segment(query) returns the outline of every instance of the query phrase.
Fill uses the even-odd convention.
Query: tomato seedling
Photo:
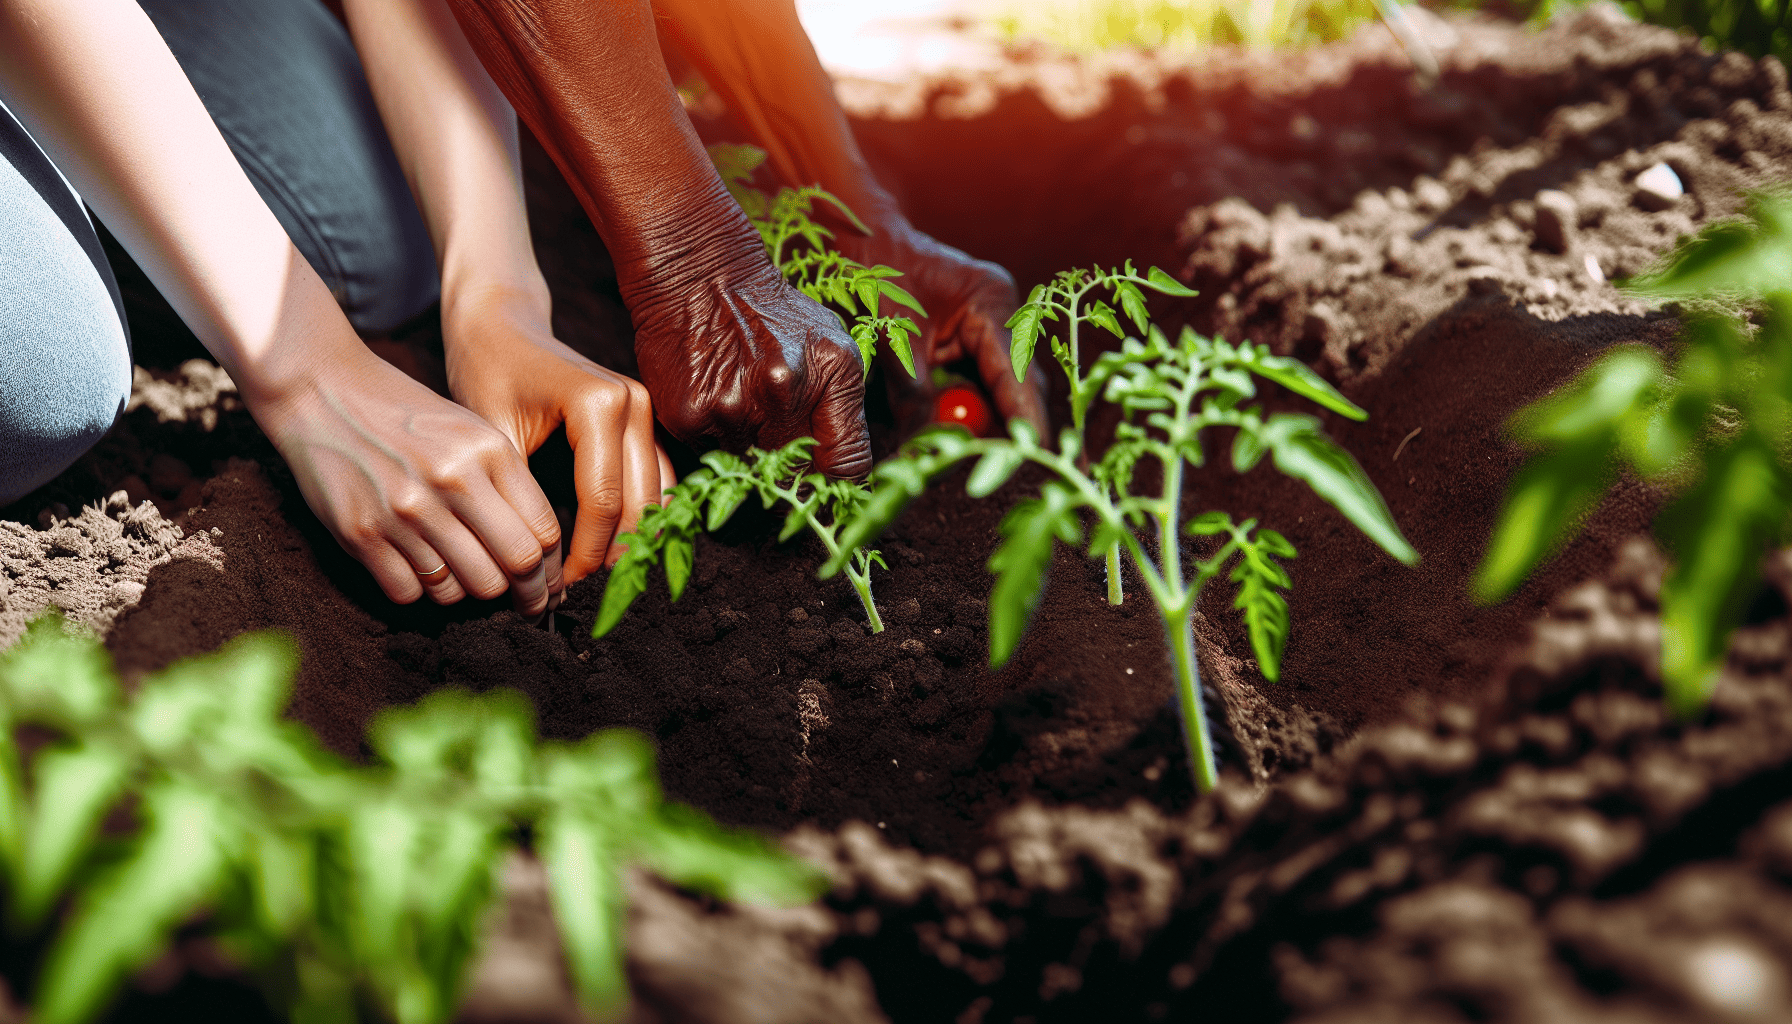
[[[1035,292],[1011,323],[1015,337],[1012,356],[1017,377],[1025,373],[1041,323],[1061,314],[1070,322],[1070,339],[1052,345],[1071,384],[1073,424],[1062,431],[1053,449],[1023,419],[1010,422],[1008,439],[976,439],[956,430],[936,430],[918,437],[873,472],[871,497],[840,537],[842,551],[870,541],[940,474],[963,460],[977,458],[966,485],[971,496],[988,496],[1028,461],[1053,474],[1038,496],[1014,507],[1001,523],[1002,542],[988,562],[997,578],[988,603],[991,666],[1000,667],[1011,657],[1040,598],[1055,542],[1086,545],[1091,558],[1124,549],[1135,565],[1164,626],[1194,782],[1203,793],[1217,785],[1218,771],[1204,710],[1191,626],[1202,585],[1228,569],[1261,673],[1275,682],[1291,622],[1284,592],[1292,583],[1279,561],[1297,554],[1285,537],[1251,519],[1236,524],[1224,511],[1205,511],[1182,522],[1184,466],[1205,464],[1201,433],[1209,427],[1233,427],[1232,463],[1242,473],[1270,455],[1279,471],[1302,480],[1392,556],[1410,565],[1418,561],[1376,488],[1353,458],[1324,435],[1317,418],[1240,406],[1256,394],[1253,377],[1267,379],[1352,420],[1368,416],[1300,361],[1273,355],[1263,346],[1206,339],[1185,328],[1174,343],[1148,323],[1139,283],[1172,294],[1193,294],[1159,269],[1142,278],[1125,271],[1074,272]],[[1106,282],[1129,319],[1146,335],[1098,358],[1084,376],[1077,358],[1075,325],[1090,321],[1121,334],[1115,311],[1104,303],[1079,308],[1095,281]],[[1097,394],[1120,407],[1123,417],[1111,444],[1093,461],[1084,454],[1083,418]],[[1160,463],[1161,485],[1155,494],[1134,494],[1135,467],[1147,457]],[[1207,558],[1190,559],[1181,539],[1184,532],[1223,541]],[[846,567],[837,557],[822,567],[824,576]]]
[[[757,494],[767,509],[779,504],[790,507],[778,539],[784,541],[806,527],[823,543],[831,562],[838,558],[862,605],[873,634],[885,629],[871,592],[870,566],[888,567],[877,550],[842,547],[838,529],[863,505],[868,493],[862,484],[806,472],[814,439],[801,438],[772,453],[752,448],[744,458],[716,450],[701,457],[705,467],[693,472],[666,493],[663,504],[647,506],[635,532],[624,535],[627,550],[612,569],[593,630],[594,637],[610,632],[646,587],[648,568],[663,563],[672,600],[681,598],[693,566],[696,533],[719,529],[751,494]]]
[[[1655,532],[1673,558],[1660,597],[1663,685],[1667,703],[1679,716],[1692,716],[1707,705],[1732,635],[1761,579],[1761,561],[1770,545],[1785,542],[1792,503],[1792,466],[1784,444],[1792,428],[1792,263],[1792,199],[1755,195],[1742,218],[1711,224],[1669,258],[1660,269],[1628,285],[1630,293],[1657,302],[1679,301],[1693,305],[1673,368],[1653,348],[1626,344],[1607,353],[1559,393],[1520,410],[1508,424],[1513,437],[1536,452],[1513,478],[1472,591],[1482,604],[1501,600],[1571,539],[1623,469],[1682,493],[1655,521]],[[1731,312],[1741,300],[1749,316]]]
[[[568,975],[588,1012],[613,1013],[624,1001],[625,866],[638,863],[676,884],[727,899],[807,903],[826,886],[819,872],[751,834],[723,830],[698,811],[664,802],[647,739],[613,729],[574,743],[538,742],[527,698],[511,692],[438,691],[414,707],[385,711],[369,728],[372,762],[352,765],[323,749],[310,731],[283,716],[297,662],[294,644],[274,634],[245,634],[212,654],[184,660],[142,680],[127,696],[103,647],[46,616],[0,660],[0,877],[14,934],[49,938],[31,1018],[41,1024],[79,1024],[97,1017],[128,977],[156,959],[183,931],[201,929],[263,982],[270,998],[298,1021],[355,1022],[366,1008],[398,1024],[432,1024],[452,1018],[505,861],[527,849],[543,862]]]
[[[800,438],[773,453],[751,448],[744,458],[718,451],[702,456],[704,466],[664,493],[661,504],[646,506],[635,530],[618,538],[626,549],[609,576],[592,636],[607,635],[645,588],[648,568],[663,563],[673,601],[681,597],[691,571],[696,532],[720,528],[750,493],[758,493],[767,509],[781,503],[789,507],[780,542],[807,527],[846,570],[874,634],[884,628],[871,591],[871,565],[887,567],[878,551],[840,547],[837,531],[867,498],[865,485],[807,472],[812,438]],[[759,233],[774,264],[792,284],[817,301],[842,307],[857,317],[850,328],[868,373],[878,337],[882,336],[911,375],[915,374],[909,339],[920,331],[909,317],[877,315],[884,298],[926,315],[919,303],[889,279],[903,275],[886,266],[865,267],[826,246],[833,233],[812,219],[815,201],[826,202],[856,226],[869,232],[844,203],[818,187],[784,188],[772,198],[750,186],[755,169],[765,160],[765,152],[752,146],[724,145],[709,148],[719,172]]]

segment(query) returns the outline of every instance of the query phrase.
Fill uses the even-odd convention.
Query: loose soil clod
[[[1263,684],[1220,585],[1197,625],[1205,676],[1230,726],[1221,790],[1197,802],[1189,794],[1156,619],[1139,601],[1109,609],[1098,567],[1061,551],[1031,635],[1002,673],[985,670],[986,560],[1004,501],[970,502],[951,481],[920,502],[882,545],[892,570],[878,592],[889,629],[869,637],[846,585],[812,580],[815,550],[769,546],[748,522],[700,545],[691,591],[674,606],[656,583],[610,638],[588,639],[602,580],[575,587],[550,634],[493,607],[393,609],[307,514],[288,476],[221,383],[199,372],[139,379],[147,402],[94,454],[0,521],[0,641],[43,604],[64,602],[134,673],[268,625],[294,631],[306,657],[292,714],[350,753],[372,711],[443,685],[517,687],[534,698],[548,736],[630,724],[656,738],[668,791],[727,821],[778,830],[838,880],[826,907],[785,916],[708,907],[641,880],[632,969],[642,1020],[1169,1021],[1225,1008],[1227,1019],[1325,1021],[1767,1021],[1792,1017],[1792,562],[1777,555],[1706,717],[1681,724],[1664,715],[1654,674],[1661,556],[1641,538],[1661,496],[1626,482],[1562,557],[1502,607],[1475,609],[1465,592],[1517,453],[1499,433],[1504,419],[1618,341],[1671,345],[1677,320],[1622,298],[1609,280],[1640,270],[1685,232],[1739,208],[1738,191],[1792,178],[1792,97],[1779,63],[1703,53],[1689,40],[1592,8],[1540,33],[1475,20],[1423,23],[1442,65],[1439,86],[1420,91],[1384,29],[1301,55],[1062,59],[1017,53],[1003,69],[895,85],[841,85],[865,149],[925,230],[1012,269],[1024,287],[1062,265],[1121,262],[1184,268],[1202,297],[1157,308],[1160,322],[1260,341],[1313,363],[1372,415],[1325,428],[1362,462],[1425,560],[1415,571],[1393,564],[1296,483],[1210,467],[1196,483],[1287,534],[1299,549],[1283,685]],[[536,153],[529,163],[532,214],[563,337],[626,355],[627,316],[589,284],[606,273],[594,234]],[[517,989],[558,985],[525,864],[468,1011],[481,1019],[570,1019],[562,995],[518,1001]],[[135,486],[178,522],[107,498]],[[786,994],[751,984],[742,967],[793,978]]]

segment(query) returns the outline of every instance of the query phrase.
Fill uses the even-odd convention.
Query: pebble
[[[1674,205],[1684,194],[1684,188],[1678,176],[1667,163],[1657,163],[1639,174],[1634,181],[1637,191],[1635,198],[1638,204],[1651,211],[1664,210]]]
[[[1550,189],[1541,191],[1535,197],[1535,212],[1534,233],[1539,243],[1554,253],[1565,253],[1572,247],[1578,222],[1578,210],[1574,199],[1566,193],[1559,190]]]

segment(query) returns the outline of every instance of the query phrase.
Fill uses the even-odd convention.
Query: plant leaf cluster
[[[1712,299],[1750,310],[1746,318],[1709,309],[1691,312],[1672,364],[1651,348],[1632,344],[1612,349],[1561,391],[1518,412],[1508,425],[1513,438],[1535,451],[1511,483],[1472,592],[1483,604],[1503,599],[1574,536],[1622,470],[1682,492],[1654,524],[1674,560],[1661,591],[1662,673],[1668,704],[1683,716],[1706,706],[1730,638],[1760,580],[1760,562],[1771,545],[1784,542],[1792,495],[1792,241],[1792,198],[1755,195],[1742,218],[1713,224],[1678,249],[1659,271],[1630,283],[1629,290],[1645,299],[1710,304]]]
[[[789,508],[779,540],[783,542],[807,525],[833,556],[850,563],[847,572],[873,632],[884,629],[871,592],[871,565],[887,567],[877,550],[839,549],[837,531],[866,499],[865,485],[807,472],[814,439],[800,438],[774,452],[751,448],[744,458],[720,451],[705,454],[702,467],[663,494],[659,505],[647,505],[635,531],[618,538],[627,548],[610,573],[592,635],[608,634],[647,586],[648,569],[663,562],[672,599],[681,597],[693,566],[695,534],[720,528],[749,494],[758,493],[767,509],[782,501]],[[719,145],[708,148],[719,174],[760,235],[774,266],[797,288],[820,303],[836,305],[857,317],[849,330],[859,348],[868,375],[878,338],[883,336],[911,376],[915,373],[910,339],[920,330],[908,317],[877,315],[885,298],[925,315],[920,303],[890,280],[902,273],[883,265],[867,267],[828,247],[834,233],[812,219],[815,202],[825,202],[862,231],[870,230],[838,199],[819,187],[783,188],[771,197],[751,185],[767,154],[748,145]]]
[[[767,510],[781,504],[788,509],[778,539],[782,543],[807,527],[823,544],[833,565],[837,559],[845,568],[875,633],[883,627],[869,588],[871,566],[888,567],[877,550],[843,546],[838,533],[843,525],[853,519],[868,498],[865,486],[855,481],[831,479],[809,470],[813,438],[800,438],[772,452],[751,448],[744,458],[716,450],[702,456],[703,465],[665,493],[661,504],[647,506],[635,530],[618,538],[627,548],[611,571],[592,634],[603,637],[615,627],[647,585],[648,569],[663,563],[672,600],[680,599],[691,574],[697,532],[719,530],[749,496],[756,494]]]
[[[648,742],[630,731],[606,731],[574,744],[538,742],[527,700],[514,693],[439,692],[410,708],[385,712],[370,728],[373,764],[353,766],[322,749],[308,730],[281,717],[296,664],[294,645],[274,634],[250,634],[145,678],[128,698],[100,645],[45,617],[0,662],[0,872],[9,924],[17,935],[51,933],[34,999],[39,1024],[73,1024],[95,1018],[128,975],[154,959],[178,930],[195,923],[256,976],[296,1022],[351,1022],[363,1006],[402,1024],[445,1021],[452,1015],[505,859],[528,847],[544,862],[569,972],[588,1011],[614,1011],[627,993],[622,969],[625,865],[639,863],[679,885],[727,899],[807,901],[821,889],[816,871],[749,835],[722,830],[697,811],[663,802]]]
[[[1052,474],[1037,496],[1011,509],[1001,525],[1002,540],[988,564],[997,579],[989,601],[990,660],[998,668],[1011,657],[1040,598],[1055,543],[1085,546],[1090,558],[1126,551],[1166,625],[1197,785],[1210,790],[1217,779],[1188,632],[1201,585],[1228,569],[1261,672],[1276,680],[1289,627],[1288,576],[1278,560],[1296,556],[1287,538],[1250,520],[1237,524],[1223,511],[1202,512],[1185,526],[1189,533],[1224,540],[1206,559],[1187,559],[1182,540],[1183,467],[1205,465],[1204,431],[1216,426],[1233,429],[1232,464],[1246,472],[1269,454],[1279,471],[1304,481],[1393,557],[1410,564],[1417,560],[1376,488],[1353,458],[1326,437],[1315,417],[1285,413],[1268,414],[1244,404],[1256,396],[1255,378],[1267,379],[1344,416],[1360,420],[1368,415],[1303,364],[1248,342],[1235,345],[1184,329],[1174,343],[1152,326],[1082,370],[1076,340],[1077,325],[1087,321],[1121,334],[1114,305],[1137,325],[1146,323],[1140,284],[1173,295],[1192,293],[1157,268],[1141,278],[1129,265],[1121,271],[1071,271],[1036,289],[1010,323],[1016,339],[1013,356],[1021,371],[1048,323],[1063,318],[1067,337],[1052,339],[1054,352],[1071,383],[1075,424],[1061,432],[1055,448],[1045,444],[1023,420],[1011,422],[1009,439],[977,439],[949,429],[922,434],[873,472],[871,497],[840,538],[843,550],[872,540],[941,473],[974,457],[966,489],[975,498],[989,495],[1029,461]],[[1122,409],[1113,442],[1094,460],[1085,453],[1081,418],[1097,395]],[[1149,458],[1162,468],[1157,492],[1136,492],[1135,468]],[[1095,288],[1106,288],[1115,300],[1082,304]],[[845,567],[838,557],[822,567],[824,577]]]
[[[731,195],[738,201],[759,234],[774,265],[793,286],[818,303],[835,306],[854,318],[851,325],[841,318],[859,348],[865,370],[869,374],[878,338],[882,337],[910,375],[915,376],[911,339],[921,332],[909,316],[879,316],[881,302],[886,299],[925,317],[926,312],[913,296],[890,279],[903,276],[901,272],[883,265],[864,266],[829,245],[835,234],[814,219],[816,202],[825,204],[866,235],[872,233],[844,202],[818,186],[784,187],[771,197],[753,186],[752,179],[766,158],[765,151],[749,145],[719,144],[708,150]]]

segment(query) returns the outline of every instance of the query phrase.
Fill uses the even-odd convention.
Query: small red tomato
[[[943,424],[959,424],[976,436],[985,436],[991,427],[993,418],[989,406],[981,394],[972,386],[957,385],[940,390],[936,399],[935,422]]]

